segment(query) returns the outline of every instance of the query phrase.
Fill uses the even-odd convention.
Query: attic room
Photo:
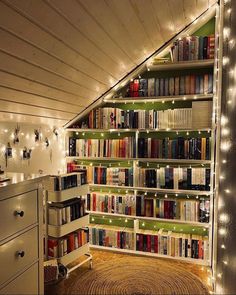
[[[236,1],[226,0],[0,0],[0,240],[0,294],[99,294],[103,295],[140,294],[236,294],[235,243],[236,238],[235,201],[235,153],[236,134],[234,130],[236,110],[235,87]]]

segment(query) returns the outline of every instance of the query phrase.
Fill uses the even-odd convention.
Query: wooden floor
[[[147,259],[148,265],[156,265],[162,263],[163,267],[172,268],[177,275],[178,271],[182,271],[184,277],[188,277],[188,284],[194,283],[194,277],[197,276],[200,280],[206,287],[207,292],[211,290],[210,281],[211,283],[210,275],[211,273],[208,267],[196,265],[188,263],[180,262],[172,260],[156,258],[151,258],[143,257],[143,259]],[[56,294],[60,295],[65,294],[92,294],[88,287],[87,291],[86,282],[83,288],[83,293],[78,287],[78,291],[72,290],[72,287],[80,284],[80,278],[84,278],[84,276],[88,275],[88,270],[89,266],[87,262],[86,264],[77,269],[69,274],[68,278],[54,285],[48,286],[45,287],[45,294],[47,295]],[[93,256],[93,268],[96,272],[96,266],[97,268],[97,274],[99,274],[99,266],[104,266],[112,262],[112,268],[116,269],[116,265],[118,265],[120,261],[124,261],[124,259],[131,261],[137,259],[137,256],[133,256],[128,254],[118,254],[113,252],[103,251],[90,251]],[[125,294],[129,294],[126,289]],[[176,283],[174,283],[178,285],[178,278]],[[106,294],[104,291],[100,294]],[[111,293],[116,295],[116,292]],[[180,291],[176,293],[181,294]],[[184,284],[181,281],[180,284]]]

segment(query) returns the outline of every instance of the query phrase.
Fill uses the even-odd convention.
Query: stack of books
[[[83,228],[85,229],[80,229],[65,236],[59,239],[50,237],[48,240],[48,254],[49,258],[59,258],[64,256],[84,245],[88,243],[89,241],[89,229],[87,228]]]
[[[136,234],[136,250],[139,251],[154,253],[175,257],[181,257],[198,259],[207,260],[209,259],[209,247],[208,238],[197,235],[179,233],[167,232],[162,232],[160,229],[158,235],[146,234]]]
[[[48,224],[56,226],[59,226],[70,222],[84,216],[85,214],[85,199],[79,198],[75,198],[59,203],[55,203],[49,204],[48,213]]]
[[[167,137],[163,139],[153,138],[138,138],[138,158],[149,158],[172,159],[191,159],[206,160],[210,160],[210,153],[211,149],[210,144],[210,138],[186,138],[180,137],[172,139]]]
[[[96,245],[108,247],[112,247],[122,249],[126,249],[133,250],[134,240],[133,233],[128,232],[124,231],[116,231],[105,229],[101,229],[94,227],[92,228],[91,241],[93,245]]]
[[[215,41],[215,35],[212,35],[208,36],[193,36],[185,37],[174,42],[174,44],[171,49],[172,56],[172,60],[175,62],[180,61],[201,60],[208,59],[213,59],[214,57]]]
[[[164,189],[189,190],[210,191],[210,169],[206,168],[179,168],[167,167],[165,168],[153,169],[139,168],[139,175],[138,179],[139,183],[139,187],[161,188]]]

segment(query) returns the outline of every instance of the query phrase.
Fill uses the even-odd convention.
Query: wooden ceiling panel
[[[104,73],[108,75],[112,78],[117,79],[116,73],[116,69],[117,63],[110,58],[94,43],[90,41],[83,35],[62,16],[49,5],[48,6],[46,1],[24,0],[19,1],[17,0],[9,0],[10,4],[20,11],[24,15],[43,29],[48,32],[57,39],[62,41],[66,46],[70,48],[91,63],[97,68],[100,68]]]
[[[78,106],[74,104],[71,104],[67,102],[61,102],[57,100],[50,99],[30,93],[23,92],[18,89],[17,90],[2,86],[0,86],[0,99],[3,99],[7,101],[12,101],[20,103],[24,103],[35,106],[38,106],[42,108],[48,108],[56,110],[64,111],[75,115],[83,109],[83,107]]]
[[[124,65],[125,64],[130,68],[135,67],[135,62],[133,56],[129,56],[128,52],[126,52],[123,48],[119,47],[119,41],[111,38],[102,28],[84,7],[80,5],[78,1],[74,0],[70,0],[70,5],[67,5],[64,0],[47,0],[50,5],[54,7],[54,9],[59,11],[60,15],[61,14],[75,26],[78,31],[99,48],[102,48],[106,55],[115,61],[118,65],[118,69],[123,75]],[[106,44],[106,46],[103,45]]]
[[[105,85],[98,83],[93,79],[87,76],[78,70],[40,49],[15,35],[8,31],[4,29],[0,28],[0,38],[1,42],[0,49],[20,59],[25,60],[34,65],[41,68],[53,73],[84,87],[86,89],[93,91],[97,91],[98,88],[105,90]]]
[[[216,0],[82,0],[0,0],[0,120],[13,120],[21,122],[41,122],[47,119],[52,125],[56,122],[60,125],[66,123],[114,85],[158,48],[205,11]]]

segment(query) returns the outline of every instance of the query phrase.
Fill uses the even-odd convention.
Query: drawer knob
[[[16,211],[16,215],[22,217],[24,216],[24,211]]]
[[[23,251],[18,251],[18,253],[17,253],[19,257],[23,258],[25,256],[25,252]]]

